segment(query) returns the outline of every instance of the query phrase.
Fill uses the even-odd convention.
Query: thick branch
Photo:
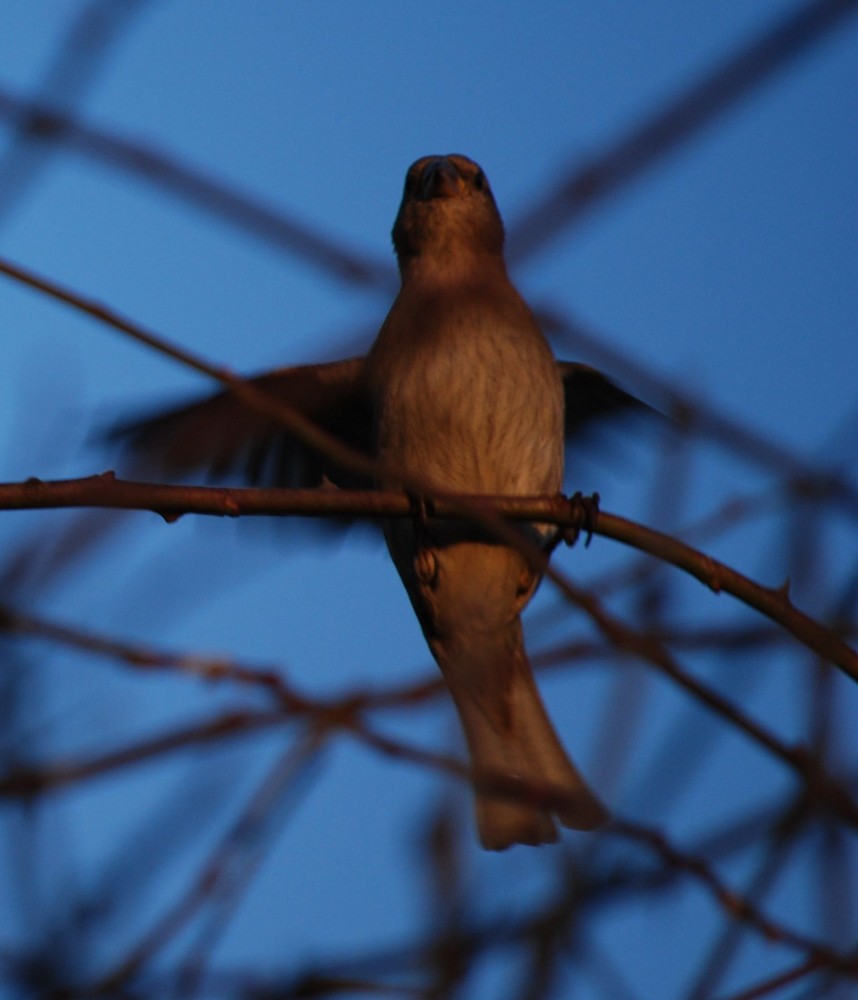
[[[153,511],[171,522],[186,514],[225,516],[300,516],[385,518],[414,516],[413,501],[403,493],[325,489],[262,489],[164,485],[119,480],[110,472],[81,479],[46,482],[34,478],[22,483],[0,484],[0,510],[87,507]],[[796,608],[789,599],[787,586],[765,587],[677,539],[615,515],[600,511],[593,533],[614,539],[671,564],[697,578],[716,593],[727,592],[789,630],[798,640],[858,682],[858,654],[835,634]],[[463,509],[486,514],[485,526],[499,516],[515,521],[552,523],[574,531],[582,528],[583,508],[564,497],[510,497],[435,495],[430,502],[429,515],[441,519],[462,519]]]

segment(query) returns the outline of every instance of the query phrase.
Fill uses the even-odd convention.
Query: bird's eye
[[[479,171],[475,174],[473,182],[476,189],[481,191],[485,189],[486,185],[486,179],[484,173],[481,171]]]

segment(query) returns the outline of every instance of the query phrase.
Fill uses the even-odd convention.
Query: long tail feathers
[[[605,809],[595,797],[569,759],[556,734],[539,695],[523,646],[520,621],[517,617],[497,632],[470,637],[466,644],[440,640],[431,644],[456,702],[471,755],[476,797],[476,818],[481,841],[487,849],[502,850],[516,843],[536,845],[557,840],[555,817],[566,827],[585,830],[598,826],[608,817]]]

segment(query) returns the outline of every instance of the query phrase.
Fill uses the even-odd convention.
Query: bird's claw
[[[433,504],[431,499],[422,494],[418,494],[406,491],[411,509],[411,517],[414,524],[415,528],[421,530],[425,529],[433,512]]]
[[[586,533],[585,547],[589,547],[598,522],[600,495],[594,492],[591,496],[584,496],[580,491],[576,491],[574,495],[568,499],[570,510],[575,512],[577,516],[577,524],[562,529],[562,537],[566,544],[571,546],[576,543],[582,530]]]
[[[437,582],[438,565],[436,556],[429,537],[429,521],[434,511],[433,500],[424,495],[406,491],[411,511],[411,518],[414,535],[414,545],[415,553],[413,564],[415,575],[424,588],[434,588]],[[424,595],[429,592],[424,589]]]

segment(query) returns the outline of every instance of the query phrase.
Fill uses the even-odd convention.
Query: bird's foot
[[[438,574],[438,561],[430,536],[429,523],[434,511],[434,505],[431,497],[406,491],[411,509],[410,515],[414,534],[414,551],[413,568],[417,579],[423,588],[434,589],[437,584]],[[429,591],[424,590],[424,597]]]
[[[426,529],[433,512],[434,505],[431,497],[427,497],[424,495],[406,491],[411,511],[411,517],[415,530],[418,535],[424,533]]]
[[[561,536],[567,545],[571,546],[576,543],[582,530],[586,533],[585,547],[589,547],[598,522],[600,495],[594,492],[591,496],[584,496],[579,490],[574,495],[568,499],[570,510],[576,513],[577,519],[576,525],[561,529]]]

